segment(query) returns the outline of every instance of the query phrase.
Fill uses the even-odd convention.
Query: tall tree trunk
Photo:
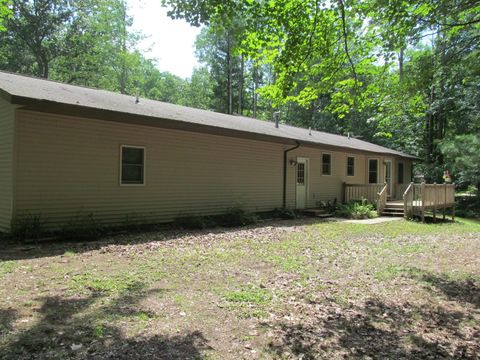
[[[228,33],[227,36],[227,51],[226,55],[227,67],[227,90],[228,114],[232,114],[233,112],[233,102],[232,81],[232,67],[231,48],[231,44],[230,33]]]
[[[432,82],[430,96],[430,111],[427,118],[427,154],[427,158],[429,163],[433,163],[434,161],[433,147],[435,146],[433,144],[434,140],[434,126],[435,120],[434,122],[435,117],[433,113],[432,108],[435,97],[435,90],[434,79],[432,79]]]
[[[238,114],[243,115],[243,103],[244,83],[244,56],[242,53],[240,60],[241,68],[240,66],[239,83],[238,103]]]
[[[400,49],[399,58],[399,78],[402,83],[404,76],[404,48],[402,48]]]
[[[253,105],[253,118],[257,118],[257,85],[258,79],[257,68],[257,64],[258,63],[254,62],[253,67],[253,76],[252,74],[253,80]]]
[[[127,17],[126,6],[125,2],[122,2],[121,7],[122,14],[121,45],[121,59],[120,70],[119,89],[121,94],[127,94],[127,86],[128,70],[126,61],[127,47],[127,35],[128,37],[127,28]]]
[[[37,63],[37,76],[40,77],[48,79],[49,73],[49,61],[46,55],[43,50],[43,49],[39,48],[36,55],[35,55]]]

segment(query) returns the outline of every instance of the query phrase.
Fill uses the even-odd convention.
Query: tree
[[[454,179],[462,184],[474,184],[477,189],[477,195],[480,196],[480,169],[478,165],[480,162],[480,136],[478,133],[474,134],[458,135],[451,139],[443,141],[440,146],[443,154],[446,160],[447,166],[456,178]]]
[[[12,67],[15,63],[15,60],[26,53],[30,54],[34,62],[35,72],[37,76],[48,78],[51,62],[65,52],[65,25],[72,16],[73,13],[71,8],[66,0],[38,0],[33,2],[28,1],[14,1],[12,4],[12,16],[6,20],[5,24],[7,31],[2,37],[2,42],[8,49],[7,54],[3,54],[7,61]]]
[[[213,105],[215,110],[230,114],[236,112],[242,115],[244,106],[245,66],[245,60],[237,50],[241,40],[240,36],[242,28],[242,23],[239,19],[235,19],[225,24],[213,24],[203,28],[196,41],[196,53],[199,60],[205,67],[209,69],[211,76],[214,81],[214,101]]]
[[[452,162],[443,149],[451,149],[465,141],[462,135],[479,132],[479,81],[480,5],[477,0],[439,1],[422,0],[414,2],[383,0],[358,1],[354,0],[287,0],[271,1],[163,0],[164,4],[171,7],[170,15],[174,18],[182,18],[194,25],[205,24],[219,28],[231,23],[234,18],[241,18],[244,24],[237,36],[240,40],[236,47],[246,60],[258,67],[271,67],[271,78],[254,91],[261,102],[271,102],[271,107],[281,111],[283,120],[298,125],[342,133],[352,132],[368,140],[409,152],[425,159],[420,167],[430,181],[440,181],[445,161]]]
[[[5,31],[6,29],[4,25],[4,23],[11,15],[11,10],[8,5],[9,5],[10,1],[8,0],[0,0],[0,31]]]
[[[194,69],[190,80],[188,85],[188,89],[187,100],[184,105],[196,108],[209,110],[213,109],[214,89],[215,83],[207,68],[203,67]]]

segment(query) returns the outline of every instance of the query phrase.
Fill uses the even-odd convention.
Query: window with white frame
[[[144,185],[145,181],[144,175],[145,173],[145,148],[141,147],[133,146],[128,146],[122,145],[121,148],[121,180],[120,178],[121,185]]]
[[[348,156],[347,159],[347,176],[355,176],[355,157],[351,156]]]
[[[322,155],[322,175],[331,175],[331,154],[325,153],[323,154]]]

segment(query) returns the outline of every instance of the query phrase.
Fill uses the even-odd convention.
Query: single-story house
[[[344,184],[387,184],[390,198],[399,198],[412,177],[411,166],[414,156],[357,139],[239,116],[222,114],[99,90],[4,72],[0,72],[0,230],[8,231],[12,218],[37,213],[52,226],[58,226],[82,212],[91,213],[103,223],[121,223],[128,216],[136,216],[149,222],[166,222],[183,215],[203,215],[220,213],[231,207],[242,206],[247,210],[259,212],[281,207],[303,209],[317,206],[320,201],[342,200]]]

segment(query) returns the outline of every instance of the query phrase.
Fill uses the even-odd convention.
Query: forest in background
[[[480,187],[480,59],[478,45],[480,41],[480,2],[472,0],[422,0],[411,2],[396,0],[278,0],[274,1],[252,0],[158,0],[168,7],[171,17],[203,28],[196,41],[196,55],[201,66],[193,71],[191,78],[186,79],[158,70],[156,61],[137,49],[143,35],[131,30],[132,21],[125,0],[1,0],[0,69],[17,73],[28,74],[78,85],[94,87],[198,108],[271,120],[277,111],[284,123],[345,135],[349,133],[359,138],[413,154],[423,160],[415,170],[426,175],[427,180],[441,182],[443,170],[449,170],[459,185]]]

